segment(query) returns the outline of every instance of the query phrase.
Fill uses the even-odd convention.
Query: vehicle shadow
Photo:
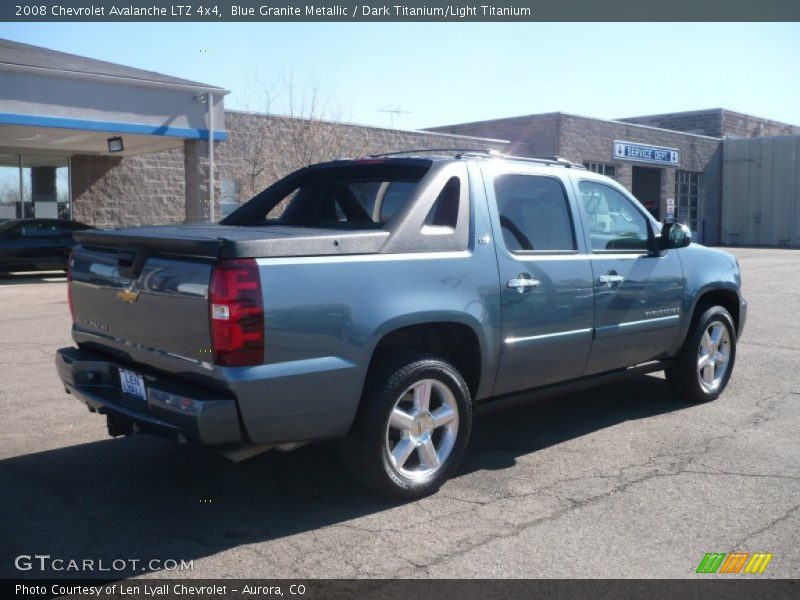
[[[508,408],[499,408],[476,417],[468,452],[462,471],[490,470],[507,468],[516,464],[516,458],[626,421],[646,418],[686,408],[691,405],[674,399],[663,378],[652,375],[646,375],[562,396],[525,402],[523,397],[518,405]]]
[[[51,283],[62,283],[66,282],[66,273],[62,271],[43,271],[39,272],[18,272],[4,273],[0,272],[0,286],[12,284],[17,285]]]
[[[13,559],[20,554],[46,554],[67,559],[101,559],[108,564],[118,558],[152,558],[197,559],[239,546],[277,539],[395,508],[396,503],[375,497],[352,483],[347,475],[334,442],[308,446],[287,455],[272,451],[235,465],[216,453],[141,436],[100,441],[0,460],[0,529],[4,534],[0,560],[0,577],[125,577],[141,573],[141,569],[108,573],[17,571]],[[664,380],[649,376],[553,399],[542,400],[476,417],[470,448],[457,478],[480,470],[509,468],[523,455],[629,420],[643,419],[685,407],[669,397]]]

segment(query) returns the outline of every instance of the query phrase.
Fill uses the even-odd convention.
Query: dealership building
[[[310,161],[416,148],[485,148],[522,156],[560,156],[615,179],[634,193],[655,216],[685,222],[705,244],[800,246],[800,127],[722,109],[717,109],[606,120],[563,113],[549,113],[442,126],[419,132],[225,110],[225,88],[0,39],[0,220],[24,217],[74,218],[97,226],[195,222],[218,218],[297,165],[299,156]]]
[[[510,141],[510,153],[526,156],[561,156],[616,179],[629,190],[659,219],[672,218],[689,225],[696,239],[711,244],[783,245],[800,246],[800,127],[722,109],[685,112],[607,120],[562,113],[549,113],[438,127],[433,131],[504,138]]]

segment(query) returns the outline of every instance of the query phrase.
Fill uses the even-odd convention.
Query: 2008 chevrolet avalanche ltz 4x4
[[[691,243],[686,226],[657,223],[619,183],[559,159],[520,159],[466,151],[440,155],[418,153],[325,163],[304,168],[275,183],[217,224],[147,227],[77,232],[68,281],[75,347],[59,349],[55,361],[66,390],[106,417],[111,435],[147,432],[220,448],[239,457],[267,448],[342,436],[355,473],[374,488],[403,499],[435,491],[456,469],[469,439],[474,406],[526,392],[552,393],[662,369],[678,400],[700,402],[715,399],[728,384],[746,314],[737,260],[724,252]]]

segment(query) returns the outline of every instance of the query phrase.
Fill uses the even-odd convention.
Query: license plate
[[[143,377],[133,372],[119,368],[120,379],[122,392],[146,401],[147,399],[146,390]]]

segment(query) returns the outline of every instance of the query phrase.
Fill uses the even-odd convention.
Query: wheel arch
[[[680,342],[675,351],[676,352],[682,348],[691,330],[692,325],[703,311],[710,306],[718,305],[723,307],[731,314],[736,335],[740,331],[741,317],[741,298],[739,288],[734,283],[718,282],[701,288],[693,297],[683,327],[680,338]]]
[[[739,332],[740,318],[740,295],[738,289],[733,286],[718,286],[708,288],[699,293],[695,298],[691,314],[692,319],[696,318],[699,312],[710,306],[719,305],[726,309],[731,314],[736,332]]]
[[[483,372],[487,366],[485,349],[486,343],[475,324],[464,318],[450,317],[409,322],[395,322],[387,325],[375,339],[370,356],[365,381],[375,370],[376,365],[398,352],[415,352],[435,354],[452,363],[459,371],[467,384],[474,403],[480,392],[487,384],[487,375]]]

